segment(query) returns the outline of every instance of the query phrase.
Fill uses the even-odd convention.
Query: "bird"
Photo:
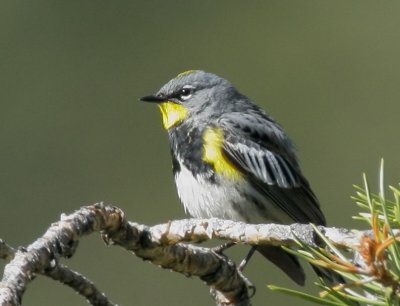
[[[326,221],[317,198],[300,168],[295,146],[280,124],[249,98],[238,91],[232,83],[216,74],[199,70],[190,70],[179,74],[164,85],[156,93],[142,97],[141,101],[158,104],[162,117],[162,124],[168,135],[172,160],[172,169],[179,198],[182,203],[186,213],[195,218],[218,218],[255,224],[264,223],[290,224],[295,223],[326,225]],[[257,245],[256,250],[278,267],[300,286],[305,284],[305,273],[297,258],[277,246]]]

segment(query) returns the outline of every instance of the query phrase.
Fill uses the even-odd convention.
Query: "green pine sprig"
[[[382,159],[379,175],[379,189],[377,194],[372,192],[365,174],[363,176],[363,187],[355,186],[355,194],[352,198],[361,210],[354,219],[366,222],[371,229],[371,235],[363,235],[357,249],[349,250],[340,249],[335,246],[314,226],[315,231],[325,244],[325,248],[310,246],[297,239],[298,248],[294,249],[285,248],[285,250],[317,266],[334,271],[339,274],[346,280],[345,284],[328,285],[322,278],[315,285],[320,289],[319,296],[315,296],[300,291],[269,285],[269,289],[291,295],[319,305],[343,306],[366,305],[388,306],[400,305],[400,239],[398,231],[400,227],[400,191],[398,187],[391,186],[387,187],[392,194],[392,199],[387,199],[384,181],[384,163]],[[362,266],[353,260],[355,255],[362,259]]]

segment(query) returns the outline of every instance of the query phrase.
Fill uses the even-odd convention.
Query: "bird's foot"
[[[230,248],[235,245],[237,244],[233,242],[226,242],[221,245],[214,247],[211,249],[214,253],[219,254],[221,254],[226,250]]]
[[[256,293],[256,287],[242,272],[239,268],[241,267],[239,265],[238,269],[237,269],[239,274],[243,280],[249,292],[249,298],[253,298]]]

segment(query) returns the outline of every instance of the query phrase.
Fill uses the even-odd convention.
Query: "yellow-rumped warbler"
[[[312,223],[324,226],[325,219],[317,199],[308,182],[301,172],[292,143],[280,125],[248,98],[240,93],[230,82],[214,74],[196,70],[192,70],[180,74],[162,87],[156,94],[141,98],[142,101],[157,103],[161,109],[163,126],[168,132],[173,164],[173,171],[179,197],[187,213],[194,217],[201,218],[215,217],[250,223]],[[257,250],[281,269],[296,282],[302,285],[305,280],[304,271],[295,257],[274,246],[258,246]]]

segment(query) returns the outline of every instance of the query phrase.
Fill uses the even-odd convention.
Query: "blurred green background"
[[[336,226],[360,227],[364,225],[350,219],[357,209],[349,198],[353,192],[352,183],[361,184],[361,172],[367,172],[374,184],[380,158],[385,157],[387,183],[396,184],[400,179],[399,147],[400,77],[400,1],[198,1],[27,1],[1,0],[0,8],[0,237],[15,246],[29,244],[63,213],[70,213],[81,206],[101,201],[118,205],[132,221],[154,224],[185,217],[176,195],[171,173],[171,165],[166,134],[161,127],[159,113],[155,106],[138,102],[139,97],[152,93],[177,73],[190,69],[202,69],[214,72],[229,79],[244,93],[270,112],[286,129],[297,145],[303,169],[320,199],[329,223]],[[117,247],[105,247],[97,234],[82,240],[77,253],[67,264],[89,277],[114,301],[122,305],[213,305],[207,289],[198,279],[190,279],[146,263]],[[245,273],[258,287],[254,305],[307,304],[286,296],[268,291],[264,286],[271,283],[295,287],[288,279],[258,256],[249,266]],[[24,305],[86,305],[85,301],[69,289],[39,276],[28,288],[24,298]],[[238,260],[247,250],[238,248],[232,255]]]

